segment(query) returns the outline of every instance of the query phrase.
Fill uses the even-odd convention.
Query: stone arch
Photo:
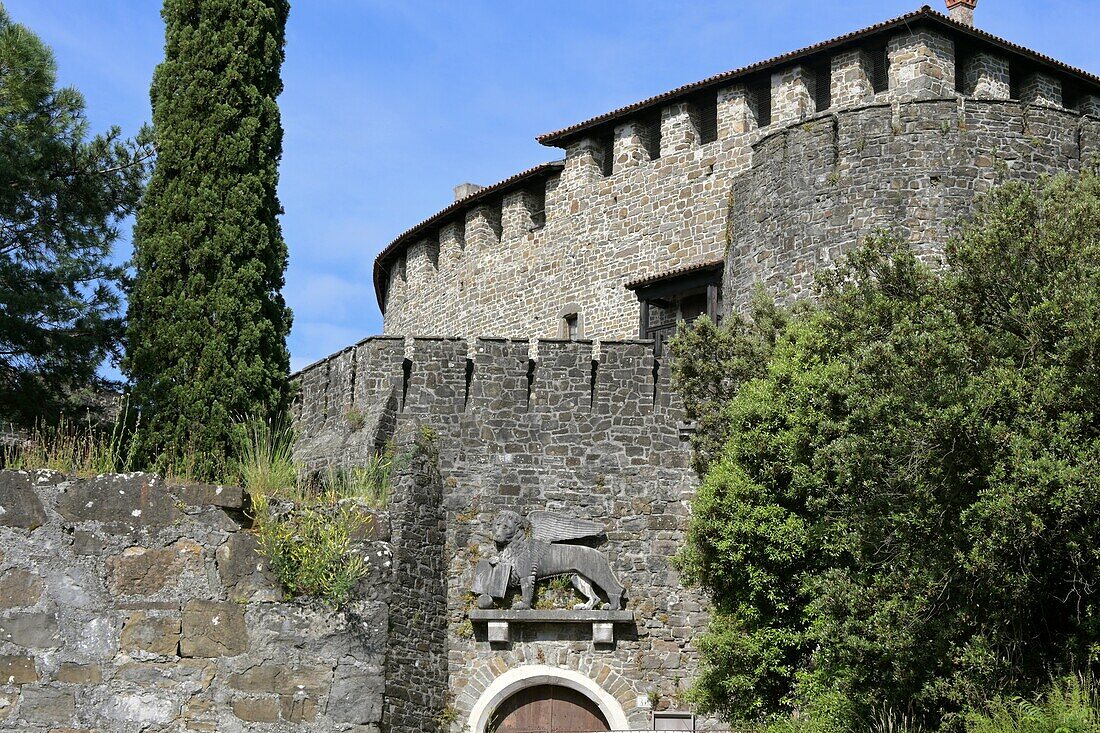
[[[472,707],[467,723],[467,729],[472,733],[486,733],[491,714],[507,699],[521,690],[539,685],[557,685],[574,690],[584,695],[597,705],[613,730],[626,730],[631,728],[626,712],[618,699],[592,679],[577,671],[540,664],[515,667],[503,672],[487,685]]]

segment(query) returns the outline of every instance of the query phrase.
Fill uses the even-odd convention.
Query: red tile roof
[[[399,248],[410,243],[417,237],[455,213],[473,207],[483,200],[495,194],[501,194],[526,184],[535,179],[545,179],[559,172],[564,166],[564,161],[554,161],[541,164],[521,172],[490,186],[486,187],[458,200],[439,212],[402,233],[387,245],[375,258],[373,277],[376,294],[380,309],[384,312],[384,292],[386,268],[385,261]]]
[[[684,275],[714,269],[718,269],[724,266],[724,260],[722,259],[690,264],[628,282],[623,286],[627,289],[634,291],[646,286],[668,279],[672,279]]]
[[[616,122],[627,116],[692,94],[726,85],[731,82],[801,58],[849,44],[917,21],[931,21],[946,27],[955,32],[1001,48],[1003,50],[1027,57],[1030,61],[1053,68],[1093,85],[1100,85],[1100,77],[1060,62],[1052,58],[983,31],[960,23],[926,5],[918,10],[842,36],[737,69],[721,73],[626,106],[556,131],[538,136],[537,141],[544,145],[561,147],[590,130]]]

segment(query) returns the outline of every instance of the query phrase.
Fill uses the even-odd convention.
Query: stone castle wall
[[[950,223],[996,180],[1076,169],[1093,144],[1100,98],[1093,92],[1070,94],[1061,78],[1022,67],[993,51],[959,47],[945,30],[929,25],[898,31],[865,47],[845,47],[811,63],[794,60],[761,78],[733,84],[702,97],[671,102],[658,111],[616,123],[612,132],[567,141],[564,168],[543,183],[509,188],[427,231],[401,255],[386,260],[385,333],[401,335],[560,337],[563,315],[578,312],[583,337],[617,339],[637,337],[638,303],[624,283],[689,264],[726,258],[725,302],[737,305],[759,279],[799,293],[813,267],[827,264],[878,225],[896,226],[931,253],[941,251]],[[884,64],[885,80],[876,79],[876,64]]]
[[[0,729],[7,731],[73,733],[296,731],[319,733],[369,733],[432,730],[431,725],[386,726],[400,717],[400,699],[416,695],[424,716],[439,716],[442,689],[434,697],[410,656],[419,655],[418,622],[404,622],[414,598],[391,593],[394,582],[428,588],[438,574],[428,558],[411,563],[407,552],[394,550],[390,533],[415,550],[411,537],[425,528],[420,500],[431,493],[431,482],[406,474],[396,478],[404,498],[389,513],[373,516],[373,535],[362,546],[371,568],[350,608],[337,613],[322,605],[283,602],[282,591],[256,550],[254,535],[242,530],[244,499],[239,488],[170,484],[149,473],[77,479],[59,473],[0,471]]]
[[[1063,109],[1004,100],[958,98],[875,105],[839,114],[816,116],[759,140],[753,147],[751,168],[735,180],[731,193],[730,232],[732,245],[726,257],[725,298],[728,303],[740,303],[757,282],[788,297],[807,296],[815,271],[829,267],[862,238],[879,229],[888,230],[914,244],[928,258],[935,259],[959,221],[970,214],[975,197],[1008,180],[1034,181],[1041,176],[1096,167],[1100,153],[1100,120]]]
[[[685,709],[681,696],[699,658],[694,638],[707,619],[704,601],[696,591],[682,588],[670,559],[682,544],[695,478],[689,467],[690,449],[679,433],[680,406],[669,386],[668,365],[655,362],[649,342],[542,341],[414,339],[381,338],[368,340],[301,372],[298,408],[299,457],[307,462],[352,464],[363,459],[363,447],[385,442],[389,430],[427,429],[438,451],[445,530],[441,544],[446,605],[437,609],[448,690],[445,720],[459,732],[483,691],[508,669],[539,664],[580,672],[616,697],[634,728],[648,729],[651,700],[661,709]],[[626,588],[626,608],[635,614],[635,623],[617,628],[615,645],[594,647],[589,626],[517,625],[508,644],[489,643],[484,625],[468,620],[472,599],[468,592],[476,561],[495,552],[488,526],[501,509],[526,512],[547,508],[605,523],[608,532],[603,551]],[[371,415],[368,420],[347,420],[349,414]],[[558,598],[559,605],[575,603],[575,598]]]

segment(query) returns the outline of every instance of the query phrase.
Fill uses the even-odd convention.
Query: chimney
[[[484,187],[477,184],[466,182],[454,187],[455,200],[457,201],[467,197],[483,189]]]
[[[947,0],[947,5],[951,18],[957,22],[972,27],[974,26],[974,15],[976,6],[978,0]]]

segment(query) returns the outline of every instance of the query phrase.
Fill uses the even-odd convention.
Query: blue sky
[[[560,151],[538,145],[533,137],[694,80],[818,42],[918,8],[922,0],[727,0],[719,2],[616,0],[537,2],[518,0],[432,2],[416,0],[297,0],[292,3],[281,105],[285,136],[279,193],[286,213],[281,222],[291,252],[285,295],[296,316],[289,344],[295,369],[382,329],[371,280],[373,257],[391,238],[450,203],[453,186],[465,180],[488,185],[535,164],[560,157]],[[147,85],[164,49],[159,0],[1,0],[15,20],[29,26],[55,50],[61,82],[83,91],[94,131],[116,123],[131,134],[150,118]],[[1084,69],[1100,73],[1100,47],[1093,41],[1100,0],[980,0],[977,21],[981,28]],[[944,0],[927,0],[939,10]],[[128,256],[128,240],[118,254]]]

